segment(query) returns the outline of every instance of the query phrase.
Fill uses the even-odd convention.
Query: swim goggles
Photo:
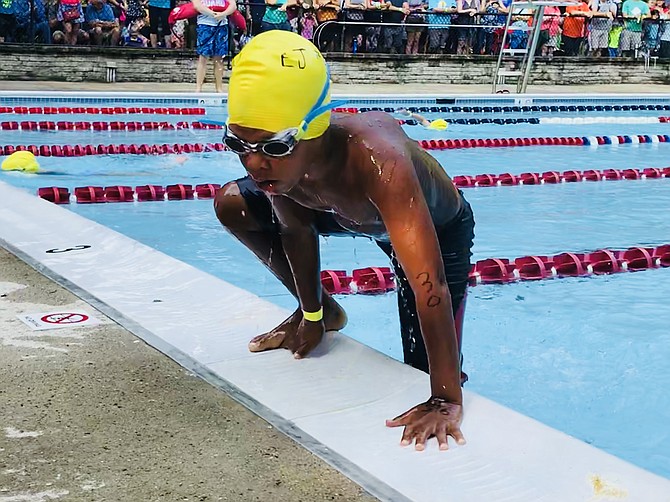
[[[239,155],[245,155],[252,152],[260,152],[267,156],[276,157],[281,157],[289,155],[295,147],[298,141],[299,128],[292,128],[281,131],[268,140],[256,143],[250,143],[234,135],[230,130],[226,124],[224,124],[224,133],[222,141],[229,150]]]
[[[347,100],[332,101],[324,105],[323,103],[327,97],[330,87],[330,72],[328,68],[325,82],[320,95],[316,102],[307,114],[298,127],[291,128],[278,132],[271,139],[256,143],[250,143],[234,135],[230,130],[227,123],[223,124],[224,128],[224,132],[222,141],[228,149],[239,155],[245,155],[252,152],[259,152],[271,157],[283,157],[291,154],[298,142],[306,132],[310,123],[316,118],[325,112],[339,106],[346,104]]]

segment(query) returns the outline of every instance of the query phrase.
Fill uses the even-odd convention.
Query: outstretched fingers
[[[424,430],[415,434],[415,448],[417,451],[421,451],[425,450],[425,444],[427,439],[429,435],[427,430]]]
[[[409,427],[405,427],[402,438],[400,442],[401,446],[407,446],[411,444],[417,434],[415,429],[412,428],[408,426]]]
[[[293,350],[294,356],[297,359],[301,359],[305,357],[319,344],[320,340],[306,340],[299,346]]]
[[[456,428],[450,432],[451,436],[456,440],[457,444],[462,445],[466,444],[466,441],[460,429],[461,428]]]
[[[398,416],[391,420],[387,419],[385,423],[387,427],[397,427],[407,425],[411,419],[411,415],[416,410],[413,408]]]
[[[440,427],[436,434],[436,438],[438,442],[440,450],[445,451],[449,449],[448,442],[448,436],[446,431],[446,427]]]

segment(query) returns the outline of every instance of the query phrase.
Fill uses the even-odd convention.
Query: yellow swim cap
[[[39,171],[40,167],[33,153],[28,151],[17,151],[8,156],[1,164],[1,169],[7,171],[21,171],[34,173]]]
[[[440,130],[442,131],[447,129],[448,127],[448,123],[443,119],[437,119],[433,121],[426,127],[429,129]]]
[[[331,108],[340,104],[331,103],[329,74],[325,60],[317,48],[309,41],[296,33],[280,30],[272,30],[255,36],[233,60],[228,92],[228,123],[275,133],[292,128],[301,128],[296,139],[311,139],[321,136],[329,126]]]

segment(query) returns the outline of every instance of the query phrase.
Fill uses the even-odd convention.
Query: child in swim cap
[[[461,327],[467,289],[474,224],[471,208],[437,161],[404,132],[395,118],[384,112],[349,114],[330,113],[339,103],[331,101],[329,72],[323,57],[312,43],[294,33],[275,30],[256,36],[233,61],[228,100],[229,115],[224,132],[224,144],[237,155],[249,176],[228,183],[217,192],[214,205],[219,222],[257,256],[295,297],[299,305],[295,312],[275,329],[251,339],[249,349],[254,352],[283,348],[290,350],[297,359],[305,357],[319,344],[327,330],[340,330],[348,320],[341,306],[323,290],[320,282],[319,235],[371,237],[393,263],[397,280],[401,333],[405,363],[430,374],[430,399],[386,423],[390,427],[404,427],[402,445],[414,442],[416,450],[424,450],[427,438],[435,436],[441,449],[447,449],[448,435],[463,445],[461,382],[467,378],[460,370]]]
[[[3,160],[0,168],[4,171],[17,171],[29,173],[36,173],[40,171],[40,166],[34,154],[28,151],[18,151],[13,153]]]
[[[417,113],[415,113],[403,108],[402,108],[397,111],[407,117],[409,117],[417,121],[419,124],[428,129],[440,131],[444,131],[448,128],[448,124],[446,120],[441,118],[431,121],[425,117]]]

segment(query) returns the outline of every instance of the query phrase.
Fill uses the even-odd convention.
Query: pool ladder
[[[573,5],[578,2],[562,2],[551,0],[529,0],[527,1],[514,1],[510,4],[505,24],[500,50],[494,71],[492,85],[492,93],[498,93],[499,87],[507,84],[507,79],[511,78],[516,84],[516,93],[525,93],[528,84],[533,62],[539,39],[545,6],[560,6]],[[532,11],[531,23],[522,30],[527,31],[528,35],[525,47],[513,49],[508,47],[509,43],[510,27],[513,23],[512,18],[519,15],[522,10]],[[518,31],[516,28],[511,31]]]

